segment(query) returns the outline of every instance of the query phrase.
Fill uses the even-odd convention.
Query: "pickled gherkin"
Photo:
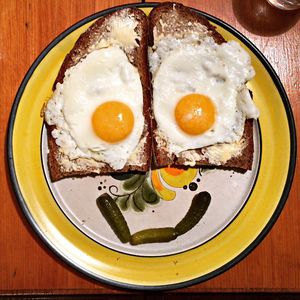
[[[209,193],[205,191],[206,192],[201,192],[194,196],[190,207],[188,211],[184,217],[175,227],[175,229],[178,235],[180,235],[184,234],[193,228],[200,220],[204,215],[207,210],[211,200],[211,197]]]
[[[139,231],[135,233],[131,236],[130,243],[132,245],[136,245],[148,243],[155,243],[168,242],[173,240],[177,238],[177,234],[174,228],[172,227],[166,227],[162,228],[152,228]]]
[[[114,232],[120,240],[123,243],[127,243],[130,239],[131,235],[126,221],[118,206],[115,201],[111,196],[106,193],[104,193],[97,198],[96,203],[102,214]]]

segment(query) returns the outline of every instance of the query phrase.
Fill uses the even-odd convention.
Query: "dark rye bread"
[[[146,140],[139,152],[139,156],[142,161],[142,164],[127,163],[122,170],[114,170],[109,165],[104,163],[99,167],[88,167],[84,169],[66,170],[61,163],[62,159],[69,159],[59,151],[59,147],[56,143],[51,133],[57,127],[46,124],[47,130],[49,154],[48,155],[48,163],[51,180],[56,181],[68,177],[104,174],[109,174],[117,172],[138,171],[145,172],[149,170],[151,162],[151,112],[150,114],[151,105],[147,50],[148,30],[147,17],[141,10],[134,8],[125,8],[117,11],[100,18],[93,23],[79,38],[70,52],[66,55],[53,86],[54,91],[57,83],[63,83],[65,73],[70,67],[74,66],[92,50],[89,49],[98,42],[105,34],[109,34],[110,29],[107,25],[111,17],[118,17],[122,18],[130,15],[137,23],[135,30],[140,40],[136,40],[137,46],[132,49],[123,49],[129,60],[137,69],[139,73],[143,91],[143,113],[145,120],[143,133],[141,139],[145,138]],[[72,162],[76,163],[76,160]]]
[[[199,14],[189,8],[177,3],[166,2],[159,5],[152,10],[149,16],[149,45],[151,48],[154,44],[154,30],[156,30],[156,34],[165,36],[168,35],[180,35],[181,32],[192,30],[197,30],[197,25],[204,25],[207,29],[207,35],[211,36],[218,45],[227,41],[217,32],[214,26],[210,24],[208,20]],[[253,120],[246,120],[242,139],[245,139],[245,146],[240,156],[231,158],[221,165],[214,165],[205,158],[196,161],[195,166],[209,166],[235,169],[243,171],[251,170],[252,166],[254,146],[253,145]],[[154,167],[159,168],[169,166],[182,167],[186,165],[186,160],[179,154],[169,153],[165,147],[167,146],[167,141],[162,140],[157,134],[157,124],[155,120],[155,116],[153,116],[152,125],[153,145]],[[203,154],[208,148],[205,147],[192,150],[199,154]],[[187,149],[185,153],[190,152]]]

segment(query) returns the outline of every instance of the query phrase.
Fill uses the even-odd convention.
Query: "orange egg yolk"
[[[213,103],[210,98],[204,95],[198,94],[190,94],[181,98],[176,106],[175,111],[175,118],[178,125],[184,132],[190,135],[200,135],[211,128],[215,121],[215,116],[216,112],[215,107]]]
[[[108,101],[98,106],[94,112],[92,116],[92,126],[95,132],[98,137],[106,142],[111,143],[116,143],[126,138],[131,132],[133,128],[134,124],[134,116],[131,109],[125,104],[121,102],[117,101]]]

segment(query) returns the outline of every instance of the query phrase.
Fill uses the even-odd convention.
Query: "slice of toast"
[[[234,155],[227,157],[222,162],[210,159],[208,153],[213,153],[213,156],[218,156],[219,152],[229,147],[234,148],[235,145],[225,144],[218,144],[217,147],[211,146],[183,151],[178,154],[171,153],[168,148],[168,140],[162,136],[155,120],[155,116],[153,116],[152,125],[153,145],[154,167],[159,168],[169,166],[181,167],[194,166],[206,166],[228,168],[242,171],[251,170],[253,161],[253,153],[254,149],[253,142],[253,120],[249,119],[245,121],[244,131],[241,141],[242,147],[242,151],[236,151]],[[216,31],[215,27],[210,24],[208,20],[191,9],[182,5],[182,4],[166,2],[159,5],[152,10],[149,16],[149,48],[149,55],[155,52],[157,43],[162,37],[171,36],[181,39],[187,36],[192,32],[198,32],[200,40],[208,36],[212,37],[217,44],[221,44],[226,42],[224,38]],[[150,68],[153,78],[154,72],[150,63]]]
[[[49,150],[48,157],[48,164],[51,180],[56,181],[66,177],[94,175],[101,174],[108,174],[116,172],[139,171],[144,172],[149,170],[151,159],[151,116],[150,89],[147,54],[148,27],[146,15],[141,10],[134,8],[127,8],[118,10],[95,21],[79,38],[70,52],[66,55],[53,86],[53,91],[55,91],[57,83],[63,83],[65,74],[68,69],[74,66],[94,50],[104,48],[110,46],[109,43],[118,43],[127,56],[130,63],[137,68],[142,86],[143,94],[143,104],[144,126],[143,132],[138,145],[123,168],[116,171],[106,163],[97,161],[91,158],[83,158],[71,159],[66,155],[61,152],[52,133],[56,126],[52,124],[46,124]],[[128,33],[125,23],[128,18],[135,23],[134,28],[128,28]],[[123,31],[119,35],[118,28],[112,28],[117,24],[124,24],[121,26]],[[130,36],[135,35],[135,39],[131,43],[126,33]],[[129,32],[129,30],[134,30],[134,32]]]

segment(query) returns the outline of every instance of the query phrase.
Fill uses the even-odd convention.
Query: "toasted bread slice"
[[[66,71],[77,64],[90,53],[94,50],[109,47],[109,44],[116,42],[126,54],[130,63],[137,69],[139,74],[143,92],[143,104],[144,126],[143,132],[138,145],[123,168],[115,171],[110,165],[104,162],[100,162],[90,158],[83,158],[71,159],[66,155],[60,151],[60,147],[53,136],[53,131],[56,127],[55,125],[46,123],[49,150],[48,157],[48,163],[51,180],[56,181],[66,177],[94,175],[101,174],[108,174],[117,172],[138,171],[144,172],[149,170],[151,159],[151,135],[150,90],[147,53],[148,28],[146,15],[141,10],[133,8],[126,8],[114,12],[98,19],[81,35],[70,52],[68,53],[63,62],[53,86],[53,91],[55,91],[57,83],[63,83]],[[126,28],[126,20],[130,20],[131,27],[133,22],[135,27]],[[122,24],[122,32],[119,33],[116,24]]]
[[[241,151],[232,151],[233,155],[226,157],[223,161],[211,160],[208,154],[212,152],[218,155],[220,151],[226,151],[225,147],[234,147],[234,145],[226,144],[218,144],[217,147],[211,146],[183,151],[178,154],[171,153],[168,147],[168,140],[162,136],[158,128],[154,114],[152,124],[154,166],[158,168],[169,166],[181,167],[194,166],[207,166],[237,169],[242,171],[251,170],[253,161],[253,153],[254,149],[253,142],[253,120],[248,119],[245,123],[243,136],[239,143],[242,144]],[[157,43],[162,37],[171,36],[181,39],[187,36],[192,32],[197,32],[199,35],[199,41],[201,44],[201,39],[208,36],[212,37],[217,44],[221,44],[226,42],[224,38],[216,31],[215,27],[210,24],[208,20],[191,9],[182,5],[182,4],[166,2],[155,7],[151,12],[149,16],[149,48],[149,55],[153,54],[157,49]]]

